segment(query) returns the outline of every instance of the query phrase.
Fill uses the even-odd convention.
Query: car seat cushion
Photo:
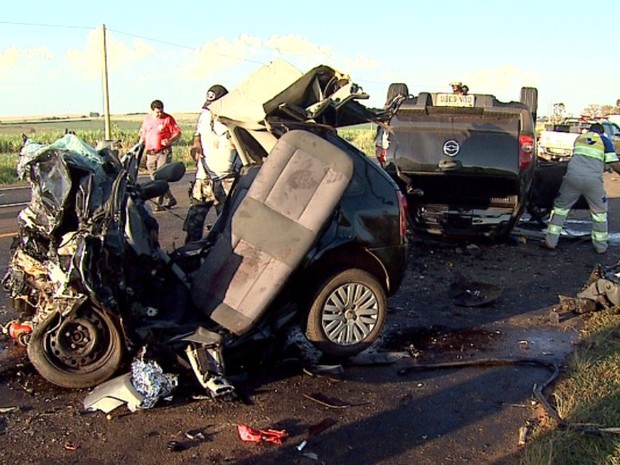
[[[346,153],[320,137],[309,132],[296,130],[287,133],[280,139],[262,166],[241,202],[227,202],[236,209],[226,216],[227,222],[200,268],[192,277],[192,297],[196,306],[214,321],[236,334],[243,334],[260,318],[317,239],[326,221],[333,212],[353,175],[353,162]]]

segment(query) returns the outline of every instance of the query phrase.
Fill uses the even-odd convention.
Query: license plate
[[[445,94],[441,94],[437,93],[435,101],[435,106],[454,107],[470,107],[470,108],[475,106],[475,95]]]

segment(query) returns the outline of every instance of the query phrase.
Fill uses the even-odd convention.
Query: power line
[[[175,43],[151,38],[144,36],[139,35],[125,32],[109,28],[107,28],[108,31],[123,35],[141,39],[148,41],[176,47],[181,48],[188,50],[196,50],[196,47],[191,47]]]
[[[7,21],[0,21],[0,24],[34,27],[57,28],[87,30],[95,30],[101,26],[83,26],[60,24],[38,23]],[[196,51],[200,48],[157,39],[128,32],[112,29],[108,27],[107,30],[117,34],[136,38],[151,42],[187,50]],[[220,53],[213,51],[212,53],[219,56],[239,61],[263,65],[264,61],[250,59],[237,56]],[[268,50],[275,50],[284,53],[295,53],[294,51],[286,49],[282,47],[266,47],[261,47]],[[385,84],[387,81],[365,80],[362,78],[360,79],[372,84]]]
[[[70,25],[52,24],[36,23],[18,22],[4,21],[0,21],[0,24],[17,25],[21,26],[40,27],[56,28],[77,29],[88,30],[95,29],[95,27],[89,26],[80,26]]]
[[[0,24],[34,27],[59,28],[71,29],[90,30],[96,29],[100,26],[81,26],[57,24],[41,23],[15,22],[11,21],[0,21]],[[192,47],[172,42],[166,41],[131,33],[109,28],[106,29],[117,34],[141,39],[147,41],[193,51],[199,50],[197,47]],[[264,64],[262,61],[254,60],[221,53],[213,52],[214,54],[239,61],[260,64]]]
[[[162,44],[185,49],[193,51],[197,51],[199,49],[196,47],[192,47],[179,44],[171,42],[155,39],[148,37],[116,30],[108,28],[108,32],[109,31],[122,35],[128,36],[141,39],[148,41]],[[213,54],[224,57],[240,61],[251,62],[249,63],[265,64],[261,61],[248,59],[240,57],[216,52],[212,52]]]

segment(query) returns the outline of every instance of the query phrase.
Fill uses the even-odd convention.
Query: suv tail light
[[[534,138],[530,136],[521,134],[519,137],[519,169],[522,170],[526,169],[532,162],[534,154]]]
[[[408,207],[406,197],[401,191],[397,191],[400,213],[400,217],[399,224],[400,234],[401,238],[406,239],[407,235],[407,213],[408,213],[407,209]]]

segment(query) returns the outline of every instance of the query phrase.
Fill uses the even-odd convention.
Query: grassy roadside
[[[521,465],[582,465],[586,464],[599,465],[620,465],[620,313],[609,311],[599,311],[586,316],[581,342],[576,348],[569,361],[567,370],[553,389],[553,402],[560,417],[569,424],[585,424],[603,428],[618,428],[618,432],[597,434],[561,428],[554,424],[539,427],[525,448]]]

